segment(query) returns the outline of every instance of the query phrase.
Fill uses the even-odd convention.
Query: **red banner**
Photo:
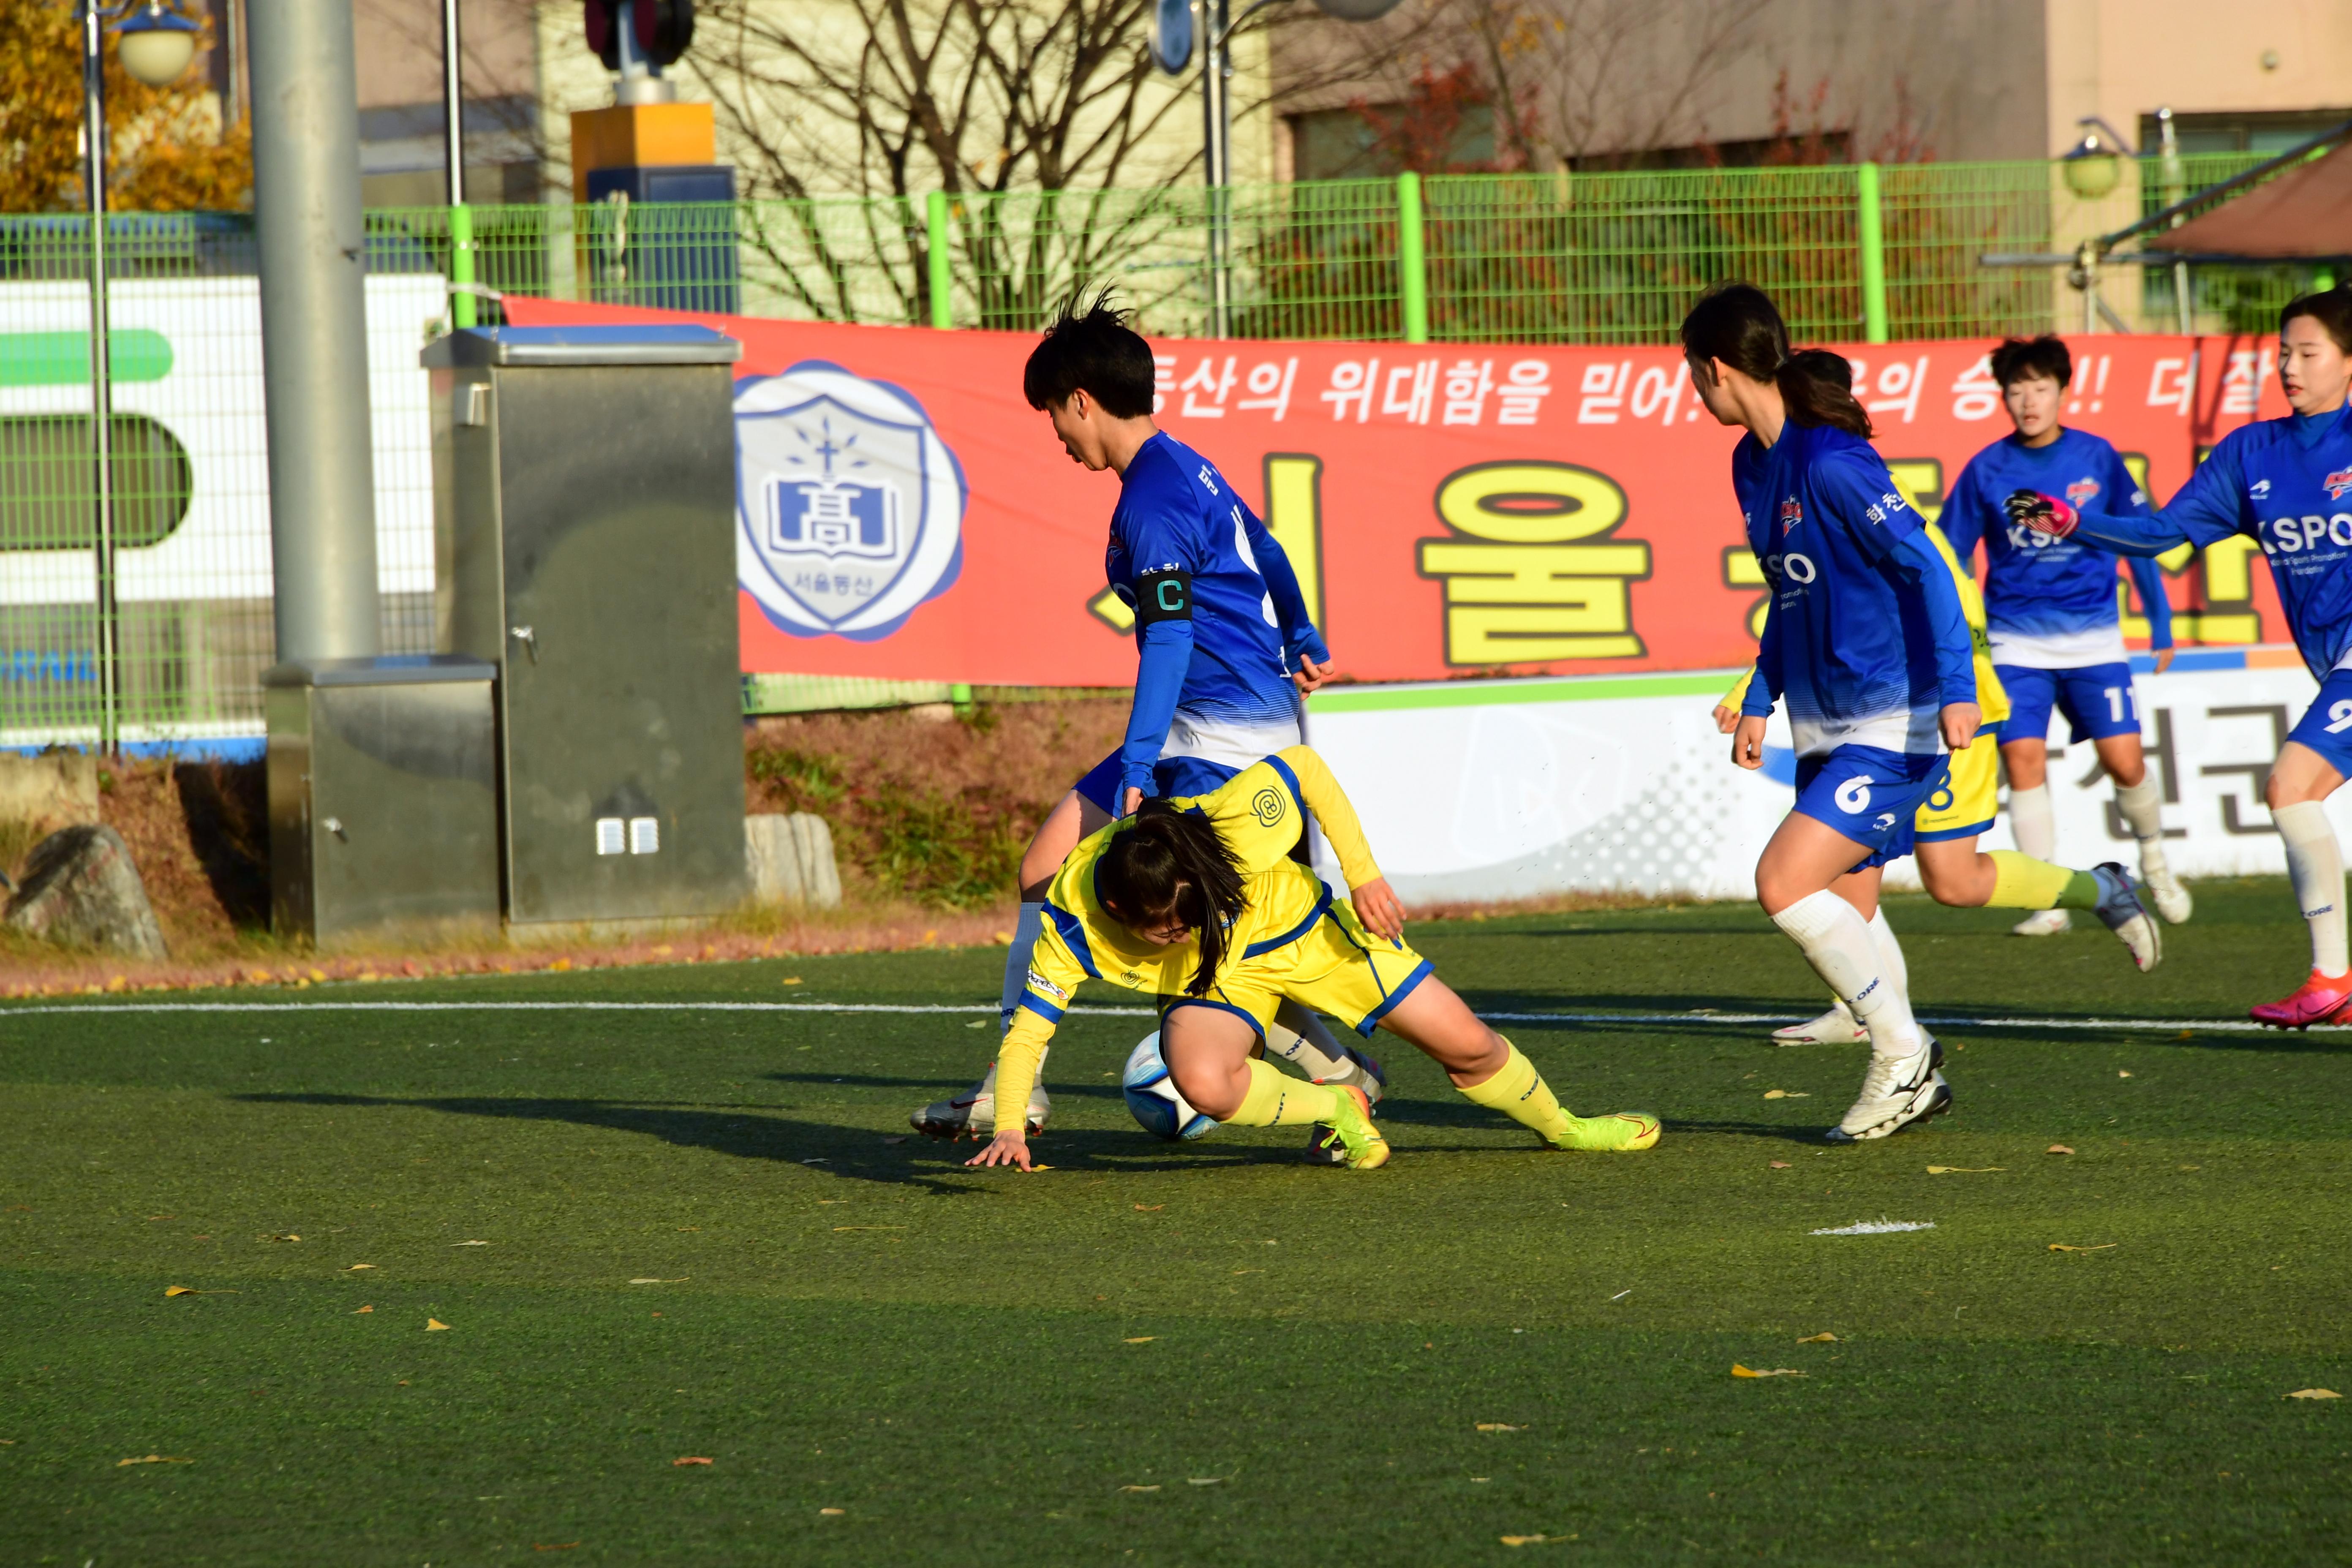
[[[1703,413],[1674,349],[1158,340],[1160,426],[1214,461],[1286,545],[1343,675],[1364,680],[1430,679],[1473,673],[1590,673],[1737,666],[1753,656],[1749,620],[1762,595],[1728,484],[1732,432]],[[517,324],[698,320],[738,338],[742,659],[746,670],[1000,684],[1127,685],[1134,672],[1125,610],[1105,594],[1102,551],[1118,480],[1074,465],[1019,388],[1033,336],[677,314],[509,297],[505,312]],[[2160,500],[2228,428],[2285,412],[2266,339],[2102,336],[2074,339],[2076,370],[2063,420],[2112,440]],[[2010,427],[1985,363],[1990,340],[1841,346],[1897,482],[1931,518],[1963,463]],[[2273,588],[2242,538],[2167,563],[2179,642],[2247,643],[2284,637]]]

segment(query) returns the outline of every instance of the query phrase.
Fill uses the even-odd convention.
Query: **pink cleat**
[[[2352,1003],[2352,974],[2330,978],[2315,970],[2297,991],[2280,1002],[2254,1005],[2249,1015],[2256,1023],[2280,1028],[2306,1029],[2315,1025],[2337,1021]]]

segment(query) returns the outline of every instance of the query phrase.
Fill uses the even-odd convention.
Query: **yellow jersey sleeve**
[[[1025,1110],[1043,1055],[1078,985],[1092,972],[1090,961],[1080,956],[1087,946],[1081,918],[1048,898],[1045,925],[1034,949],[1024,991],[998,1053],[995,1132],[1024,1131]]]
[[[1740,709],[1747,692],[1754,678],[1754,666],[1750,665],[1738,678],[1717,706],[1732,708],[1736,712]]]
[[[1298,811],[1310,812],[1330,844],[1350,889],[1381,877],[1354,809],[1323,760],[1311,747],[1289,747],[1243,771],[1214,792],[1190,803],[1208,815],[1249,875],[1263,872],[1286,860],[1299,834]]]
[[[1980,714],[1985,724],[1996,723],[2008,717],[2011,707],[1993,667],[1989,638],[1987,616],[1980,591],[1972,575],[1965,568],[1938,524],[1922,520],[1922,528],[1951,573],[1970,631]]]

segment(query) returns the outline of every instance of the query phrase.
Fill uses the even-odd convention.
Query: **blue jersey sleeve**
[[[1919,531],[1917,515],[1903,501],[1885,467],[1868,448],[1829,455],[1813,468],[1811,479],[1832,515],[1870,562],[1880,562]]]
[[[2150,626],[2151,647],[2158,650],[2172,647],[2171,612],[2162,568],[2152,557],[2130,556],[2126,561]],[[2124,498],[2116,510],[2117,514],[2146,517],[2151,509],[2147,495],[2119,455],[2109,449],[2103,494]]]
[[[1977,702],[1974,641],[1952,573],[1924,530],[1912,529],[1891,553],[1898,571],[1916,585],[1923,597],[1934,642],[1939,698],[1943,705]]]
[[[1139,614],[1138,629],[1139,668],[1129,719],[1121,748],[1121,786],[1140,788],[1149,795],[1154,787],[1152,770],[1162,751],[1190,667],[1195,639],[1189,600],[1181,618],[1157,619]],[[1191,574],[1204,568],[1193,518],[1182,504],[1184,497],[1136,487],[1124,494],[1114,521],[1136,580],[1121,584],[1132,605],[1139,582],[1146,574],[1174,572]]]
[[[1237,503],[1251,553],[1268,589],[1284,641],[1286,670],[1296,670],[1302,653],[1319,664],[1329,660],[1330,654],[1308,614],[1296,574],[1282,545],[1247,505]]]
[[[1937,521],[1963,569],[1974,574],[1973,556],[1989,530],[2000,528],[2003,519],[1994,500],[1986,496],[1979,459],[1970,458],[1949,490]]]
[[[1784,689],[1780,623],[1775,602],[1778,594],[1767,598],[1766,616],[1753,677],[1743,698],[1741,710],[1744,715],[1769,717]]]
[[[2185,542],[2202,549],[2242,531],[2244,522],[2242,480],[2233,444],[2236,432],[2216,447],[2169,502],[2158,511],[2124,517],[2109,512],[2079,513],[2078,535],[2110,550],[2131,556],[2158,556]]]

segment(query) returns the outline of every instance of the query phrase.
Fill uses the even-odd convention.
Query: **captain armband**
[[[1190,621],[1192,617],[1192,581],[1190,574],[1181,569],[1168,568],[1144,572],[1137,577],[1134,591],[1134,607],[1139,628],[1167,621]]]

